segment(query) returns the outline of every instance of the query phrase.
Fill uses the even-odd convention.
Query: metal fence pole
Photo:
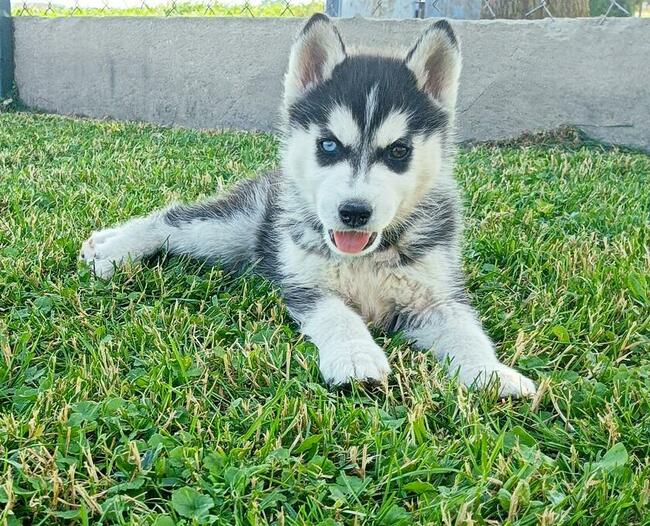
[[[0,0],[0,99],[11,97],[14,86],[14,66],[13,43],[13,22],[11,16],[11,7],[10,0]]]
[[[331,17],[336,17],[340,16],[341,10],[341,4],[342,0],[325,0],[325,13]]]

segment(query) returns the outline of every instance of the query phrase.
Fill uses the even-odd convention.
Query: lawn
[[[541,383],[534,400],[498,401],[494,394],[469,391],[448,380],[431,355],[413,350],[404,339],[379,336],[395,371],[386,388],[327,389],[320,379],[315,348],[295,331],[272,286],[253,276],[233,277],[186,260],[156,261],[120,272],[110,283],[97,281],[77,261],[78,247],[88,233],[177,199],[190,201],[222,189],[231,182],[277,165],[277,141],[272,135],[200,132],[13,112],[0,114],[0,524],[274,524],[617,525],[650,524],[650,436],[649,271],[650,156],[582,143],[574,133],[502,145],[478,146],[461,150],[457,171],[467,206],[465,261],[471,295],[501,357]]]

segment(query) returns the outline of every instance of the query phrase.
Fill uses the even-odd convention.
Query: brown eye
[[[404,160],[409,156],[410,152],[410,148],[402,143],[397,142],[390,145],[387,149],[387,155],[390,160],[396,161],[400,161]]]

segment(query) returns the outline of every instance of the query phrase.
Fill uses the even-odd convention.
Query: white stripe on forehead
[[[367,95],[365,107],[365,123],[363,133],[363,147],[361,151],[361,155],[356,173],[359,174],[366,174],[368,171],[369,155],[369,151],[367,147],[369,143],[369,135],[371,122],[376,109],[377,97],[377,83],[370,90]]]
[[[365,114],[365,126],[364,135],[367,137],[368,132],[370,128],[370,124],[374,113],[376,108],[377,96],[377,89],[378,87],[376,83],[370,90],[368,94],[366,99]]]
[[[384,148],[401,138],[407,137],[408,131],[408,114],[404,111],[394,111],[389,113],[376,130],[373,143],[376,148]]]
[[[352,146],[360,143],[361,137],[361,133],[359,127],[356,122],[349,107],[340,105],[336,105],[329,112],[328,128],[341,143],[346,146]]]

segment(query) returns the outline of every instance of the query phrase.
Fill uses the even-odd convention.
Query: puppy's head
[[[447,21],[436,22],[423,32],[408,52],[399,57],[348,53],[338,31],[325,15],[317,14],[310,19],[293,44],[285,80],[284,103],[285,122],[283,152],[284,171],[298,190],[304,203],[322,224],[326,242],[334,253],[351,256],[370,253],[380,245],[383,231],[392,224],[404,220],[433,186],[445,163],[446,143],[454,113],[461,62],[459,43]]]

